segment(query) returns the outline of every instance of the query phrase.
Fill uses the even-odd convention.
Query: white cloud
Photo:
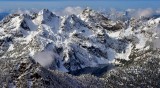
[[[83,9],[80,7],[68,7],[64,9],[64,13],[69,14],[77,14],[81,13]]]
[[[131,17],[139,18],[140,17],[149,17],[155,15],[160,15],[160,9],[155,9],[148,8],[144,9],[129,9],[125,10],[128,11]]]
[[[57,55],[55,53],[48,51],[44,52],[40,52],[33,56],[33,59],[44,67],[49,68],[53,63],[55,65],[56,62],[55,62],[57,58]]]
[[[21,8],[15,10],[11,10],[11,14],[12,13],[25,14],[29,14],[35,12],[36,12],[36,13],[40,11],[40,10],[32,8],[33,9],[19,9]]]
[[[80,14],[83,10],[83,8],[79,7],[67,7],[63,10],[59,11],[52,11],[56,14],[62,16],[74,14],[76,15]]]
[[[155,13],[154,10],[150,9],[152,8],[148,8],[146,9],[140,9],[138,10],[136,15],[139,17],[147,17],[151,16]]]
[[[52,69],[56,69],[63,72],[68,72],[68,70],[63,66],[62,59],[58,54],[51,51],[42,51],[44,52],[40,52],[34,55],[33,58],[33,59],[41,65],[46,68],[54,70]]]

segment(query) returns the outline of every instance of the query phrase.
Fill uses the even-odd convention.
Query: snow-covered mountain
[[[7,63],[4,61],[10,62],[12,67],[18,67],[14,69],[19,69],[21,65],[26,65],[24,61],[32,60],[26,64],[30,64],[27,69],[31,68],[35,69],[37,68],[29,66],[36,63],[34,62],[39,62],[38,66],[42,66],[46,69],[51,70],[58,70],[63,72],[67,72],[74,71],[88,67],[98,67],[101,65],[113,64],[117,65],[124,65],[128,62],[133,61],[137,56],[139,52],[144,52],[153,48],[155,44],[153,44],[153,40],[158,38],[159,34],[155,31],[159,31],[160,18],[156,18],[144,19],[145,18],[136,19],[132,18],[126,22],[120,21],[114,21],[95,11],[91,9],[87,8],[81,14],[77,15],[62,16],[58,16],[54,14],[47,9],[42,9],[39,13],[25,14],[12,14],[4,18],[0,23],[0,61],[3,63]],[[5,71],[5,69],[1,69],[1,73]],[[29,59],[23,59],[27,57]],[[156,41],[156,45],[158,44]],[[14,85],[14,83],[11,84]]]

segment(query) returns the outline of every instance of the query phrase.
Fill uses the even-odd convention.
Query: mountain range
[[[160,69],[159,65],[160,61],[159,56],[159,38],[160,18],[159,16],[153,17],[147,18],[149,17],[132,18],[128,19],[124,14],[123,20],[113,20],[98,12],[92,9],[86,8],[80,14],[76,15],[74,14],[66,16],[59,16],[46,9],[41,10],[38,13],[34,12],[27,14],[14,13],[7,16],[0,22],[0,83],[1,83],[0,87],[19,88],[31,88],[33,87],[44,88],[48,87],[53,88],[65,88],[63,87],[72,88],[91,88],[120,87],[158,87],[159,85]]]

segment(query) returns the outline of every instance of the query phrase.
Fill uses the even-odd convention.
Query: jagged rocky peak
[[[30,25],[32,22],[33,18],[35,15],[34,16],[35,13],[31,14],[22,14],[20,18],[22,19],[20,23],[20,27],[24,29],[24,30],[31,31],[32,28],[30,26],[32,25]]]
[[[44,17],[47,16],[56,16],[56,15],[52,13],[52,12],[47,9],[41,9],[43,10],[39,11],[38,15],[43,15]]]
[[[21,15],[19,14],[11,14],[7,16],[1,21],[0,22],[0,26],[2,26],[10,21],[11,21],[11,19],[16,17]]]
[[[70,15],[67,17],[67,20],[71,20],[75,21],[79,18],[74,14]]]
[[[24,19],[31,19],[31,16],[29,14],[25,14],[13,13],[15,14],[11,14],[3,19],[0,23],[2,25],[6,25],[6,24],[11,22],[15,20],[17,21],[15,22],[23,22]],[[14,23],[13,22],[13,24],[14,24]],[[18,24],[17,23],[17,25],[18,25]]]
[[[109,19],[105,17],[101,14],[92,9],[88,8],[84,9],[81,15],[82,17],[90,19],[90,21],[94,21],[105,20],[109,20]]]
[[[78,17],[76,15],[72,14],[72,15],[67,16],[65,19],[64,23],[68,23],[66,22],[73,24],[79,21]]]
[[[86,9],[85,8],[80,16],[81,19],[89,24],[89,26],[93,28],[94,26],[97,30],[97,28],[104,29],[111,31],[116,31],[123,28],[123,23],[119,21],[113,21],[106,17],[102,14],[93,10],[94,9],[87,8]]]
[[[64,22],[63,23],[63,27],[62,25],[63,30],[71,31],[75,30],[79,31],[77,30],[80,29],[82,27],[87,27],[87,24],[74,14],[71,15],[68,15],[70,16],[66,17]]]
[[[94,11],[95,13],[95,11],[87,7],[87,8],[82,11],[82,14],[87,16],[91,15],[91,11],[93,13]]]
[[[86,8],[82,11],[82,14],[88,16],[92,16],[97,14],[99,13],[94,10],[88,7]]]
[[[42,9],[44,10],[41,10],[38,14],[37,20],[40,22],[45,23],[47,21],[51,21],[53,17],[56,17],[56,15],[52,13],[52,12],[47,9]]]
[[[19,17],[19,19],[28,18],[30,19],[32,17],[30,15],[32,14],[19,13],[12,13],[14,14],[10,14],[4,18],[1,22],[2,22],[6,23],[10,21],[12,18]]]

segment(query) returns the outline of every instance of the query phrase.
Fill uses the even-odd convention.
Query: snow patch
[[[14,49],[14,44],[10,44],[8,50],[9,51],[15,50]]]
[[[136,44],[136,49],[141,49],[145,47],[146,43],[147,39],[148,40],[145,36],[144,38],[144,34],[138,34],[137,36],[139,40],[139,42],[140,43]]]
[[[131,53],[132,47],[133,49],[132,44],[129,44],[126,48],[125,52],[119,53],[117,53],[115,57],[119,59],[130,60],[129,57],[129,56]]]

